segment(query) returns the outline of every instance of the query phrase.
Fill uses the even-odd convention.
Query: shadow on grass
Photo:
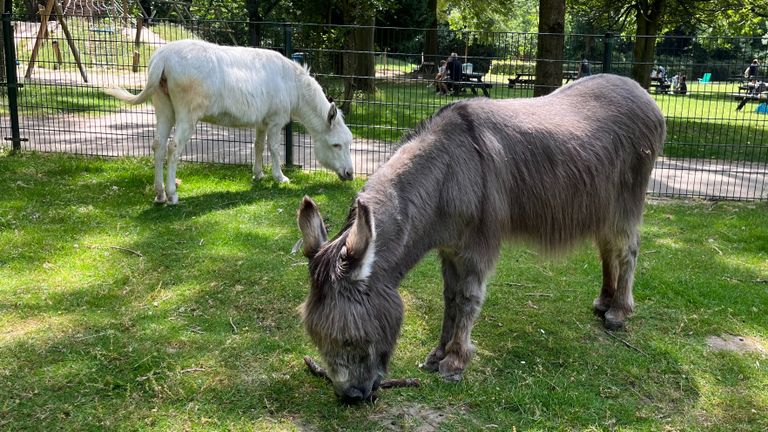
[[[18,180],[28,185],[23,195],[0,198],[3,218],[13,218],[29,259],[12,258],[0,266],[0,290],[0,376],[0,427],[19,429],[304,429],[368,430],[410,425],[396,414],[402,406],[423,406],[446,412],[446,428],[469,429],[482,425],[552,429],[702,427],[689,413],[701,410],[720,426],[761,425],[750,409],[764,412],[759,389],[737,378],[757,376],[750,357],[720,356],[702,349],[700,339],[712,333],[766,329],[766,315],[751,308],[768,302],[757,281],[766,276],[741,263],[759,259],[767,230],[757,225],[761,209],[651,206],[646,218],[636,289],[638,313],[630,319],[630,332],[615,334],[637,350],[604,333],[588,308],[599,287],[600,269],[595,252],[585,249],[560,262],[544,263],[529,252],[505,248],[474,334],[479,351],[461,384],[448,384],[415,368],[439,337],[442,308],[440,273],[433,253],[410,274],[402,288],[408,311],[392,370],[425,380],[421,389],[383,391],[376,405],[347,408],[338,405],[328,384],[308,374],[300,358],[317,354],[305,338],[296,309],[307,293],[305,258],[288,253],[296,237],[295,210],[303,194],[316,196],[330,222],[340,227],[359,183],[341,183],[321,175],[293,174],[289,186],[266,181],[248,189],[248,169],[185,166],[185,190],[178,207],[152,207],[150,186],[135,178],[151,179],[150,166],[128,161],[71,160],[50,154],[0,162],[12,174],[0,176],[4,185]],[[733,419],[708,410],[701,396],[710,385],[736,392]],[[739,290],[751,295],[734,296],[729,279],[744,281]],[[19,268],[29,274],[19,281],[13,273]],[[710,244],[740,259],[729,260]],[[31,209],[44,217],[22,218]],[[72,248],[72,242],[93,247]],[[726,374],[712,382],[709,375]]]

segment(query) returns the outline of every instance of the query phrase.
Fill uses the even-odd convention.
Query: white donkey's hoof
[[[153,203],[157,205],[161,205],[163,204],[167,201],[165,193],[161,193],[163,194],[158,194],[154,199]]]
[[[282,176],[276,177],[275,176],[275,180],[281,183],[290,183],[290,179],[283,175]]]
[[[265,177],[263,176],[265,176],[263,172],[258,172],[260,173],[254,173],[252,177],[252,181],[257,182],[255,181],[259,181]]]
[[[178,203],[178,194],[176,193],[170,195],[168,200],[167,200],[166,204],[171,205],[177,205]]]

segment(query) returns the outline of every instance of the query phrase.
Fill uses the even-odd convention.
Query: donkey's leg
[[[289,180],[283,173],[281,169],[280,159],[279,144],[280,131],[282,127],[281,123],[273,123],[268,126],[267,135],[267,139],[269,147],[272,169],[272,174],[275,180],[284,183],[290,182]]]
[[[168,147],[168,165],[166,183],[166,193],[168,200],[168,204],[174,205],[178,203],[178,197],[176,189],[176,171],[179,159],[194,130],[196,121],[186,118],[177,119],[174,139],[170,140]]]
[[[603,318],[610,307],[612,301],[615,294],[617,279],[619,271],[616,248],[612,239],[601,238],[597,240],[602,266],[602,285],[599,297],[594,300],[593,305],[593,310],[595,314]]]
[[[263,168],[263,154],[266,136],[265,129],[261,126],[255,128],[254,132],[253,151],[253,166],[252,171],[253,175],[252,180],[257,181],[264,177]]]
[[[452,336],[456,319],[456,309],[454,306],[454,299],[457,286],[460,280],[459,272],[454,261],[455,255],[451,252],[441,250],[439,254],[442,261],[442,271],[444,286],[443,294],[444,300],[444,309],[442,329],[438,346],[430,352],[422,366],[423,369],[436,372],[439,370],[439,362],[445,358],[445,349]]]
[[[485,286],[486,278],[495,261],[495,256],[487,256],[468,254],[464,257],[454,253],[444,253],[440,254],[443,260],[444,274],[450,277],[445,282],[444,293],[445,307],[443,328],[439,345],[430,355],[427,359],[427,368],[437,360],[439,373],[444,379],[452,381],[460,381],[463,370],[470,362],[474,352],[474,347],[471,342],[470,337],[475,318],[479,312],[485,297]]]
[[[159,92],[153,95],[153,104],[155,108],[156,122],[156,133],[152,144],[152,148],[154,155],[154,183],[155,197],[154,202],[159,204],[166,202],[166,195],[163,180],[163,170],[166,158],[167,150],[167,143],[175,118],[173,107],[169,98],[164,94]]]
[[[616,287],[616,291],[610,304],[610,308],[606,311],[604,325],[607,329],[614,330],[623,328],[625,324],[625,319],[634,311],[634,302],[632,293],[637,257],[639,249],[639,237],[635,228],[629,235],[626,243],[618,252],[616,259],[618,266],[618,271]]]
[[[604,327],[610,330],[615,330],[623,328],[625,319],[634,311],[634,300],[632,296],[632,286],[634,282],[635,268],[637,264],[637,255],[639,248],[639,238],[637,232],[634,228],[630,233],[624,235],[622,242],[618,243],[614,240],[612,245],[605,247],[606,252],[601,248],[600,254],[603,258],[603,288],[600,293],[600,297],[595,300],[595,312],[604,317]],[[611,244],[609,240],[606,244]]]

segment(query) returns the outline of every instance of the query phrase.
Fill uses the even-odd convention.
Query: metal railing
[[[15,151],[67,152],[85,155],[114,156],[149,156],[154,130],[154,112],[150,104],[131,108],[100,92],[103,87],[120,86],[136,91],[144,87],[147,62],[155,49],[172,40],[194,37],[229,44],[237,42],[253,23],[213,21],[186,22],[184,26],[161,20],[151,22],[68,16],[50,22],[42,34],[39,23],[15,21],[6,13],[3,18],[6,77],[0,129]],[[287,23],[258,23],[262,47],[275,49],[307,66],[329,95],[346,108],[346,121],[354,133],[353,156],[357,173],[370,174],[395,151],[403,134],[442,106],[457,99],[474,96],[471,88],[455,96],[436,95],[433,77],[440,60],[455,51],[480,78],[493,98],[516,98],[533,96],[533,82],[527,78],[535,72],[537,34],[517,33],[455,32],[446,29],[372,28],[372,41],[368,48],[348,49],[349,34],[361,27]],[[700,197],[719,199],[768,199],[766,183],[768,159],[768,117],[758,97],[749,97],[749,84],[742,77],[745,66],[757,55],[765,72],[768,53],[758,38],[692,38],[666,37],[658,39],[655,66],[665,66],[667,83],[674,76],[687,76],[687,95],[676,94],[672,88],[657,84],[649,89],[668,119],[668,137],[663,156],[657,165],[651,192],[657,195]],[[633,37],[618,35],[585,35],[565,34],[564,84],[576,77],[583,58],[589,62],[593,73],[604,71],[625,75],[631,74]],[[250,164],[253,158],[251,130],[224,128],[200,123],[182,158],[186,161]],[[312,170],[319,168],[313,154],[311,137],[296,123],[285,135],[284,162]],[[373,62],[372,74],[350,73],[349,58],[356,56]],[[424,40],[428,31],[437,31],[440,57],[423,54]],[[746,101],[744,108],[736,112],[739,102]],[[375,88],[375,92],[363,91],[364,87]]]

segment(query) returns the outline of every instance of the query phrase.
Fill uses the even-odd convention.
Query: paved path
[[[150,146],[154,131],[154,115],[151,107],[141,107],[97,117],[85,117],[74,115],[60,115],[22,118],[22,136],[30,139],[22,148],[40,151],[49,151],[111,156],[151,156]],[[747,162],[730,162],[694,159],[672,159],[663,157],[657,160],[648,191],[659,196],[684,196],[714,199],[768,199],[768,165]],[[225,128],[201,123],[182,157],[186,161],[250,164],[252,160],[252,134],[250,130]],[[356,173],[370,174],[389,157],[396,147],[397,143],[356,138],[352,147]],[[311,139],[307,134],[294,134],[294,163],[313,170],[319,167],[313,155]],[[7,116],[0,119],[3,136],[9,136]],[[265,167],[268,163],[268,155],[265,150]]]

